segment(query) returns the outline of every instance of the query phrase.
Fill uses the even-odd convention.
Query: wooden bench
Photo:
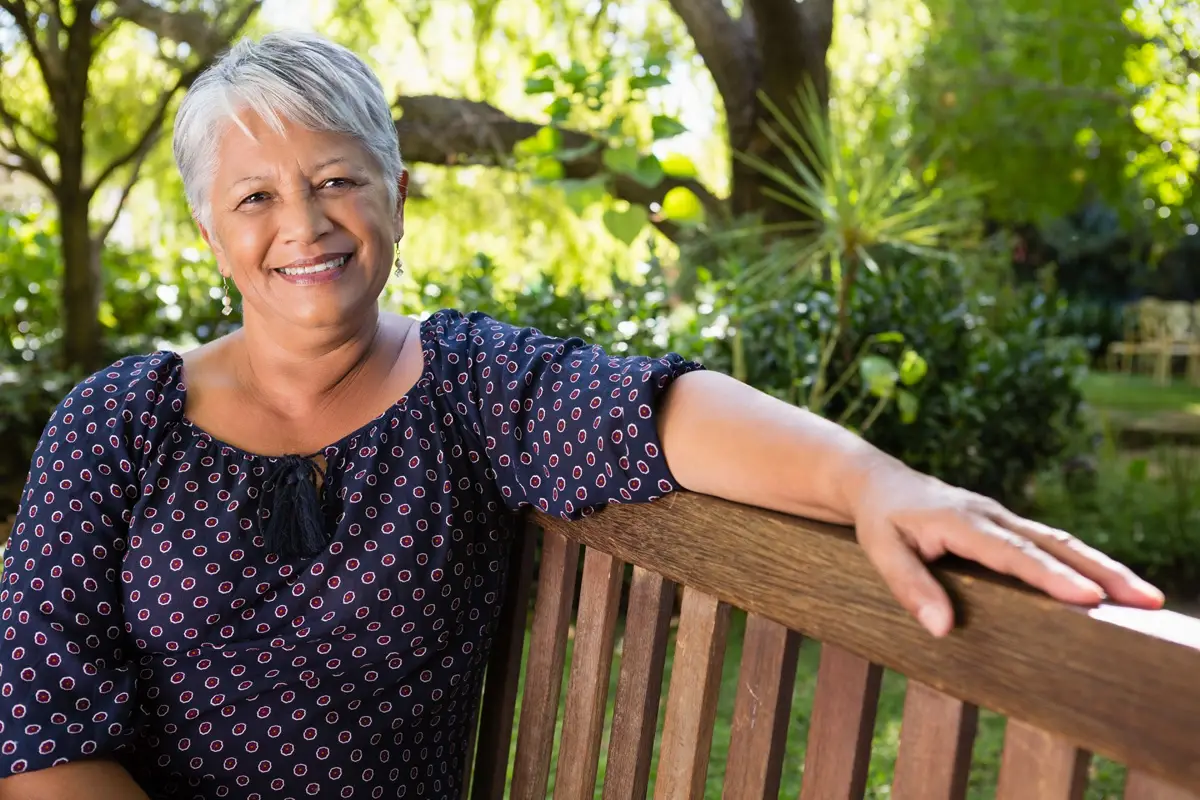
[[[681,605],[653,797],[703,798],[730,610],[734,605],[748,612],[723,790],[724,799],[778,797],[801,634],[823,642],[802,778],[801,800],[846,800],[863,796],[883,667],[909,676],[891,797],[897,800],[950,800],[964,797],[979,707],[1008,716],[997,800],[1072,800],[1083,797],[1092,752],[1127,764],[1126,800],[1195,800],[1200,797],[1200,620],[1169,612],[1142,612],[1107,606],[1091,610],[1064,605],[970,564],[949,562],[935,570],[957,604],[960,626],[944,640],[934,640],[901,610],[847,530],[688,494],[677,494],[649,506],[609,508],[580,523],[534,516],[527,536],[514,547],[509,593],[489,666],[468,796],[474,800],[546,798],[580,559],[583,563],[554,798],[577,800],[594,796],[625,565],[634,564],[609,738],[604,799],[645,798],[658,718],[664,660],[678,591]],[[513,764],[509,761],[538,527],[544,536]]]

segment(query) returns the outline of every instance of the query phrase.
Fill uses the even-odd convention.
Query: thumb
[[[949,633],[954,623],[952,606],[945,590],[936,580],[921,559],[908,545],[895,527],[889,523],[883,522],[859,533],[859,539],[868,558],[898,601],[915,619],[935,637],[941,637]]]

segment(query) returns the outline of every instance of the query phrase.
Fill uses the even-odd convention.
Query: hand
[[[1121,564],[1064,532],[1019,516],[993,500],[947,484],[904,467],[892,466],[874,472],[867,480],[855,504],[855,524],[860,545],[901,604],[934,636],[945,636],[953,626],[953,611],[946,592],[923,564],[948,553],[970,559],[996,571],[1012,575],[1062,601],[1092,606],[1107,598],[1119,603],[1147,609],[1161,608],[1164,595]]]

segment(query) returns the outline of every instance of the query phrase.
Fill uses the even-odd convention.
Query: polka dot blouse
[[[120,361],[78,385],[58,406],[36,451],[0,582],[0,777],[85,758],[106,757],[122,763],[152,798],[449,798],[459,796],[467,736],[497,618],[516,511],[529,506],[573,518],[609,502],[648,502],[674,489],[653,420],[656,396],[677,376],[700,367],[677,356],[616,358],[577,339],[558,339],[476,315],[443,310],[422,323],[423,375],[407,395],[376,419],[322,450],[327,470],[319,494],[325,547],[311,557],[279,555],[263,546],[263,501],[281,459],[249,453],[215,439],[185,418],[186,390],[180,355],[166,351]]]

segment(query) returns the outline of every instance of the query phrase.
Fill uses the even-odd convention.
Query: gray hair
[[[345,134],[360,142],[377,162],[385,177],[391,206],[397,201],[397,181],[404,167],[390,108],[379,80],[359,57],[344,47],[315,34],[299,32],[273,32],[256,41],[242,39],[197,78],[184,97],[175,120],[173,150],[192,212],[203,225],[211,224],[211,185],[215,172],[221,125],[229,119],[250,134],[238,111],[245,109],[254,112],[276,131],[283,133],[284,118],[314,131]]]

